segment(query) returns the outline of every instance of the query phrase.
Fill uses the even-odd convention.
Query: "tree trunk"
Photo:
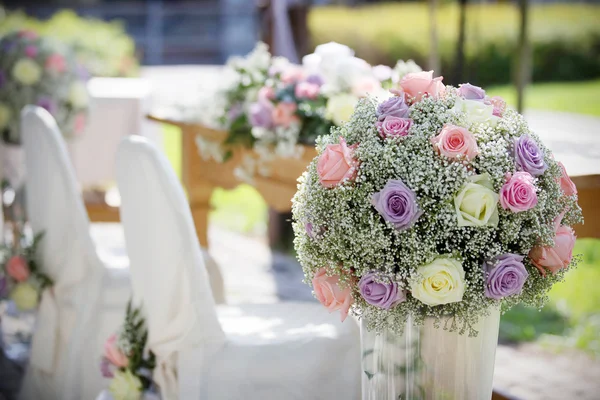
[[[437,10],[438,0],[429,0],[429,13],[430,35],[430,48],[428,64],[428,69],[433,70],[437,75],[441,74],[440,61],[438,46],[437,23]]]
[[[459,22],[459,33],[457,43],[455,61],[454,81],[453,83],[457,85],[463,82],[463,78],[465,59],[465,52],[466,30],[466,16],[467,6],[468,0],[459,0],[460,13]]]
[[[519,113],[522,113],[524,109],[524,95],[525,89],[530,80],[531,71],[530,64],[530,49],[528,39],[528,24],[529,4],[528,0],[519,0],[520,22],[520,28],[518,44],[518,53],[516,78],[517,98],[517,108]]]

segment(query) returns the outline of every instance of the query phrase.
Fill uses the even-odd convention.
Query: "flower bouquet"
[[[363,355],[363,399],[487,399],[491,397],[494,356],[497,341],[500,307],[507,309],[519,302],[541,308],[547,299],[547,292],[575,262],[572,254],[575,238],[572,225],[583,221],[575,187],[564,169],[516,111],[506,109],[503,99],[487,97],[483,89],[466,83],[457,88],[446,86],[431,71],[407,74],[400,81],[394,96],[381,102],[369,98],[361,101],[348,122],[316,140],[318,155],[299,180],[299,189],[293,200],[295,246],[307,280],[313,284],[316,298],[331,311],[339,310],[343,321],[350,312],[361,319]]]
[[[104,346],[104,355],[101,362],[101,372],[104,377],[111,379],[108,392],[104,391],[99,396],[97,400],[138,400],[142,399],[149,400],[159,398],[153,389],[152,372],[155,366],[155,358],[153,354],[145,349],[148,335],[144,319],[141,314],[141,309],[132,307],[131,302],[127,306],[125,320],[120,332],[109,337]]]
[[[0,268],[0,300],[4,299],[8,299],[12,300],[20,311],[29,311],[33,310],[37,307],[41,293],[46,288],[52,286],[53,282],[47,275],[42,272],[40,267],[35,259],[36,249],[44,234],[39,234],[35,236],[31,245],[23,247],[8,247],[4,246],[1,250],[2,256],[2,265]]]
[[[0,39],[0,47],[2,54],[0,61],[0,132],[4,141],[13,144],[20,144],[20,113],[23,107],[30,104],[41,106],[50,112],[56,120],[63,133],[68,137],[72,137],[82,132],[85,126],[88,95],[86,86],[87,72],[79,66],[65,46],[39,36],[33,32],[24,30],[7,34]]]
[[[229,131],[225,145],[241,144],[253,148],[258,155],[258,163],[247,160],[247,175],[251,176],[256,168],[261,175],[269,175],[267,164],[277,157],[286,158],[299,157],[302,153],[304,144],[312,145],[318,136],[328,134],[331,128],[339,125],[349,118],[358,100],[368,94],[384,96],[388,88],[405,74],[412,71],[421,71],[413,61],[406,62],[400,61],[394,69],[383,65],[372,67],[365,61],[354,56],[353,50],[336,42],[318,46],[313,54],[304,57],[302,65],[293,65],[286,58],[270,56],[266,45],[260,42],[246,58],[234,57],[226,65],[224,82],[216,97],[211,97],[213,117],[218,125]],[[201,152],[215,154],[214,148],[200,138],[199,145]],[[217,159],[226,160],[231,153],[225,149]]]

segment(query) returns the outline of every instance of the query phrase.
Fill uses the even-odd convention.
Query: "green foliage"
[[[73,49],[79,62],[94,76],[115,77],[123,77],[136,76],[139,72],[139,64],[135,54],[135,44],[133,40],[125,31],[123,24],[118,21],[107,22],[99,19],[81,17],[71,10],[62,10],[53,15],[50,19],[43,21],[29,17],[22,12],[5,13],[0,7],[0,36],[12,31],[20,29],[27,29],[32,30],[43,36],[52,38],[68,45]]]
[[[121,347],[128,356],[129,361],[127,368],[142,381],[144,390],[149,388],[152,382],[149,378],[152,374],[147,374],[143,371],[152,371],[155,367],[156,363],[154,354],[150,351],[146,356],[145,349],[148,337],[148,331],[145,325],[145,320],[141,312],[141,308],[133,308],[130,300],[127,305],[125,321],[119,335],[119,342]]]
[[[358,56],[374,64],[390,64],[397,59],[413,59],[421,65],[427,65],[430,43],[428,5],[422,3],[382,4],[352,8],[344,8],[335,6],[315,8],[311,13],[309,22],[314,44],[336,41],[348,45],[356,50]],[[558,81],[590,79],[600,76],[600,58],[598,50],[600,46],[600,6],[580,4],[557,4],[549,5],[533,4],[531,8],[530,36],[532,45],[534,81]],[[519,19],[517,7],[511,4],[497,4],[483,3],[469,5],[467,13],[467,31],[465,80],[483,86],[510,82],[514,62]],[[461,83],[451,82],[458,29],[458,6],[454,3],[439,5],[437,23],[441,64],[441,73],[446,75],[445,83]]]

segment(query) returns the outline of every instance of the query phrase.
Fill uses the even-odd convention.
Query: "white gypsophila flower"
[[[412,73],[421,72],[422,68],[411,59],[407,60],[409,61],[398,60],[393,70],[393,76],[392,78],[394,82],[399,82],[406,74]]]
[[[195,141],[197,148],[203,160],[207,161],[212,159],[218,162],[223,162],[224,158],[224,152],[220,142],[217,142],[206,139],[201,135],[196,135]]]

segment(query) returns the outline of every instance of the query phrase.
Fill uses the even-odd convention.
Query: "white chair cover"
[[[33,399],[79,400],[93,397],[104,384],[98,365],[102,349],[101,335],[116,329],[123,314],[127,293],[121,293],[121,308],[115,308],[113,320],[101,313],[101,297],[104,287],[109,285],[109,277],[97,255],[89,234],[89,222],[60,131],[51,115],[40,107],[28,106],[23,109],[21,119],[22,138],[26,156],[26,200],[28,216],[34,233],[44,232],[44,237],[40,243],[37,256],[43,269],[54,280],[54,286],[43,291],[32,342],[31,357],[19,398],[28,400]]]
[[[225,339],[217,318],[212,293],[186,198],[178,180],[165,157],[144,138],[132,136],[123,140],[117,153],[117,181],[121,197],[121,219],[124,225],[126,242],[129,255],[133,289],[135,301],[142,304],[146,313],[149,333],[148,348],[155,353],[157,360],[154,379],[159,386],[164,400],[178,399],[177,356],[178,351],[209,344],[218,347]]]

